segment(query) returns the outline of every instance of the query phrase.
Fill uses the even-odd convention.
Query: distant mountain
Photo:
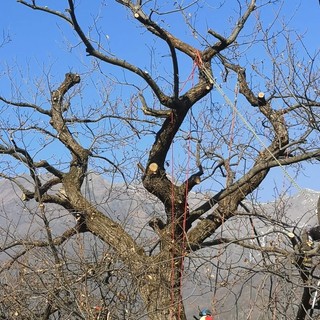
[[[141,243],[146,249],[150,248],[157,242],[157,238],[153,231],[147,224],[152,217],[164,217],[163,206],[140,185],[132,185],[128,188],[121,184],[113,184],[105,180],[100,176],[92,174],[84,181],[83,192],[88,199],[105,214],[123,224],[126,230],[134,236],[141,235]],[[219,295],[223,292],[221,277],[231,270],[222,271],[217,279],[216,266],[223,267],[225,258],[231,266],[234,263],[245,265],[246,261],[252,261],[251,251],[232,246],[231,255],[226,259],[225,255],[220,255],[218,247],[204,249],[191,255],[194,259],[186,259],[186,272],[184,296],[186,300],[186,309],[189,319],[198,312],[198,308],[208,307],[212,306],[212,300],[218,300],[213,295],[216,289],[214,285],[219,281]],[[12,234],[16,234],[18,239],[37,233],[41,236],[41,225],[37,216],[38,208],[34,201],[23,202],[21,198],[22,194],[18,187],[11,182],[3,179],[0,182],[0,224],[3,230],[7,230]],[[306,189],[291,197],[285,197],[273,202],[252,206],[248,203],[249,207],[258,214],[263,214],[268,219],[276,219],[285,222],[288,227],[285,231],[291,231],[294,227],[303,228],[309,226],[313,226],[318,223],[316,211],[316,205],[320,192]],[[245,315],[249,303],[247,299],[255,282],[247,282],[244,286],[239,282],[235,283],[234,290],[241,290],[245,293],[238,302],[230,296],[230,292],[226,293],[226,298],[218,303],[217,310],[224,316],[214,318],[223,320],[234,319],[247,319],[243,317],[235,318],[233,306],[236,302],[245,305],[242,311]],[[228,220],[210,240],[222,236],[240,238],[247,234],[252,235],[252,230],[248,222],[244,223],[241,216]],[[74,224],[74,218],[56,206],[46,205],[46,210],[50,210],[50,216],[54,235],[58,235]],[[259,235],[266,233],[272,228],[279,228],[278,226],[266,223],[261,220],[255,220],[255,224],[258,229]],[[189,206],[191,210],[205,200],[200,194],[191,194]],[[25,186],[31,182],[24,176],[19,179]],[[274,239],[272,234],[270,239],[266,235],[265,244]],[[51,192],[58,192],[60,186],[58,186]],[[4,239],[0,239],[2,245]],[[222,262],[219,266],[219,258]],[[58,222],[57,217],[61,218]]]

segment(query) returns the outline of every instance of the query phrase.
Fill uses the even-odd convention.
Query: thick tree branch
[[[141,6],[134,5],[132,1],[120,0],[116,0],[116,1],[129,8],[132,12],[135,18],[144,25],[147,29],[158,37],[162,38],[164,40],[171,46],[177,49],[191,57],[192,59],[196,59],[196,52],[194,48],[190,45],[182,41],[174,36],[166,30],[162,28],[153,21],[151,20],[150,16],[148,17],[143,11]],[[171,57],[175,60],[177,58]]]
[[[73,179],[79,190],[80,189],[87,167],[89,152],[88,150],[84,148],[76,141],[66,125],[65,120],[63,116],[63,99],[68,90],[72,87],[80,82],[80,76],[77,74],[67,73],[64,80],[57,90],[53,91],[51,98],[52,107],[51,111],[52,113],[52,117],[50,123],[54,128],[57,131],[59,140],[69,149],[72,155],[72,160],[70,169],[74,174]]]
[[[239,18],[234,28],[228,38],[226,38],[219,34],[215,31],[211,29],[208,30],[208,33],[212,35],[219,40],[219,41],[204,51],[203,56],[204,60],[207,61],[212,59],[212,57],[226,48],[236,41],[240,33],[244,27],[248,19],[256,8],[256,2],[255,0],[251,0],[251,1],[243,15]]]
[[[146,116],[147,115],[153,116],[159,118],[168,118],[171,114],[171,110],[156,110],[149,108],[145,99],[142,93],[139,93],[139,98],[141,102],[142,106],[142,110]]]
[[[85,35],[77,20],[73,4],[73,0],[68,0],[69,4],[69,13],[75,30],[84,44],[86,48],[87,53],[92,56],[98,59],[107,63],[122,67],[136,74],[145,80],[151,88],[158,98],[162,105],[167,106],[165,107],[173,108],[174,106],[172,98],[169,97],[164,94],[152,78],[147,71],[142,70],[136,66],[129,63],[130,62],[113,57],[107,56],[103,54],[99,51],[94,48],[90,41]]]

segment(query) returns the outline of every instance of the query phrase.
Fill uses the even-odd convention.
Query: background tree
[[[206,247],[220,248],[208,257],[217,271],[215,289],[242,287],[246,278],[252,278],[252,273],[261,274],[269,281],[267,306],[271,317],[277,311],[304,319],[311,306],[310,278],[312,274],[305,260],[318,252],[306,246],[307,240],[301,240],[294,234],[296,223],[285,219],[276,212],[271,216],[256,206],[246,204],[245,199],[255,200],[256,192],[273,167],[300,169],[297,165],[320,157],[318,128],[319,106],[319,71],[316,66],[318,52],[312,54],[307,50],[301,37],[275,19],[266,21],[260,16],[282,1],[255,1],[222,3],[218,9],[205,1],[198,1],[188,4],[117,0],[116,4],[122,11],[122,19],[128,19],[143,30],[134,47],[122,52],[114,52],[105,31],[103,13],[96,14],[91,25],[81,21],[86,9],[85,5],[69,0],[58,9],[39,2],[19,0],[20,5],[51,15],[72,27],[77,44],[70,43],[71,50],[80,45],[91,60],[94,68],[91,75],[96,90],[95,95],[83,85],[91,79],[77,72],[68,72],[59,83],[53,83],[47,73],[47,82],[34,81],[35,94],[26,98],[26,91],[19,86],[13,87],[11,97],[2,96],[2,131],[0,151],[2,155],[2,177],[18,186],[32,213],[28,238],[18,241],[17,229],[3,228],[7,236],[1,248],[10,258],[3,271],[8,269],[29,285],[44,289],[49,281],[51,287],[43,295],[44,303],[36,304],[27,293],[17,304],[30,311],[11,311],[31,317],[70,316],[87,319],[100,316],[119,318],[126,312],[128,318],[147,317],[159,319],[186,319],[182,293],[184,275],[200,266]],[[127,194],[134,199],[133,189],[140,181],[154,203],[149,206],[148,224],[131,225],[129,217],[109,206],[111,192],[119,181],[124,181],[131,192]],[[104,196],[98,201],[87,185],[91,173],[101,174],[109,183],[104,186]],[[236,246],[260,253],[246,267],[230,254]],[[271,285],[274,274],[301,289],[298,296],[279,293],[282,282]],[[70,245],[79,256],[77,267],[73,268],[65,248],[76,237],[77,247]],[[104,285],[103,279],[120,268],[118,287]],[[37,269],[36,247],[49,256],[46,266]],[[226,16],[227,27],[215,26],[209,13]],[[260,223],[272,227],[269,231],[273,242],[260,242],[267,234],[259,232]],[[156,49],[145,52],[144,41],[154,44]],[[89,265],[86,254],[79,255],[80,246],[91,253]],[[136,58],[141,54],[150,59],[150,65]],[[99,316],[92,310],[99,296]],[[138,214],[140,207],[129,208],[127,213]],[[101,2],[101,12],[108,11],[108,3]],[[297,271],[296,277],[287,277],[293,269]],[[39,219],[43,232],[34,227]],[[191,190],[207,194],[195,197]],[[17,177],[27,169],[29,176]],[[123,75],[115,74],[117,67],[123,71]],[[61,227],[52,235],[53,225]],[[293,262],[292,267],[283,269],[289,261]],[[130,299],[121,291],[130,290]],[[18,289],[9,285],[8,293]],[[261,293],[256,302],[266,297]],[[4,302],[9,295],[4,291]],[[91,100],[83,97],[90,93]],[[285,289],[293,293],[286,284]]]

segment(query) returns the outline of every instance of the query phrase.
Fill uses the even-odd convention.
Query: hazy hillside
[[[127,189],[124,185],[111,184],[98,176],[92,175],[86,180],[83,191],[88,199],[107,215],[122,223],[133,236],[142,235],[140,242],[148,251],[158,241],[156,236],[148,225],[148,221],[153,217],[163,217],[162,206],[140,186],[131,186]],[[14,235],[21,238],[37,235],[41,237],[43,227],[37,216],[37,206],[33,201],[27,202],[21,202],[21,191],[9,181],[0,180],[0,223],[3,235],[8,231],[9,237],[1,239],[1,245],[10,242]],[[186,259],[185,295],[187,312],[190,318],[198,312],[198,307],[202,308],[210,305],[216,298],[212,296],[215,291],[216,277],[216,262],[212,257],[217,255],[217,248],[207,248],[193,254],[196,258],[191,264],[190,259]],[[263,210],[265,215],[271,218],[284,219],[289,225],[301,227],[317,224],[316,203],[320,193],[312,190],[304,190],[291,197],[287,197],[272,203],[262,204],[256,208],[259,212]],[[244,292],[240,300],[244,306],[244,310],[239,310],[236,316],[232,307],[235,302],[228,294],[222,304],[221,300],[217,306],[222,316],[214,319],[244,319],[241,315],[246,314],[249,303],[248,298],[259,279],[253,278],[243,286],[235,282],[234,291],[240,289]],[[47,205],[45,209],[50,210],[50,216],[54,235],[58,235],[74,224],[74,218],[56,207]],[[248,228],[238,216],[229,221],[222,229],[219,235],[239,237],[248,233]],[[251,256],[250,250],[245,251],[233,245],[232,255],[228,257],[228,264],[243,264],[255,258]],[[203,201],[200,195],[193,194],[189,204],[191,210]],[[270,231],[270,225],[265,226],[260,222],[256,222],[260,235]],[[63,225],[54,218],[62,217]],[[222,285],[217,292],[224,295]],[[271,240],[266,237],[265,242]],[[219,280],[224,274],[222,271]],[[52,192],[58,192],[58,188]],[[22,182],[26,185],[28,181]],[[290,231],[290,226],[286,231]]]

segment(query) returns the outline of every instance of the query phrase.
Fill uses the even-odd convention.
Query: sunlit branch
[[[11,256],[11,260],[8,263],[4,264],[0,270],[0,273],[10,268],[14,262],[30,251],[36,248],[46,247],[50,246],[49,242],[36,240],[32,241],[17,240],[12,243],[0,248],[0,252],[6,252],[10,255],[6,250],[11,249],[17,247],[24,247],[24,249],[18,253],[14,255]],[[67,230],[66,230],[62,235],[52,239],[52,243],[57,246],[61,245],[62,244],[73,236],[80,233],[82,231],[77,228],[71,228]]]
[[[248,243],[247,240],[253,240],[258,238],[262,236],[257,236],[247,237],[239,239],[235,239],[225,238],[221,237],[210,241],[205,241],[198,245],[193,245],[192,243],[190,249],[193,251],[200,250],[198,249],[214,246],[223,244],[230,245],[232,244],[241,246],[242,247],[248,249],[253,250],[264,253],[275,253],[280,254],[284,256],[288,256],[293,254],[292,252],[279,248],[277,248],[273,246],[266,246],[256,245],[252,243]],[[280,233],[282,233],[287,236],[287,233],[279,231],[271,231],[273,232],[268,232],[263,234],[263,236],[270,234],[274,234],[275,232]]]
[[[50,164],[45,160],[42,160],[38,162],[33,162],[33,167],[34,169],[39,168],[43,168],[47,170],[47,171],[51,173],[59,179],[63,178],[63,173]],[[18,153],[15,149],[9,148],[3,148],[3,146],[0,146],[0,153],[3,154],[11,155],[13,157],[17,160],[22,162],[28,165],[28,161],[22,154]],[[8,178],[10,177],[6,176],[4,177]]]
[[[203,55],[205,60],[210,60],[215,55],[223,50],[232,44],[238,37],[241,31],[244,27],[246,23],[246,22],[256,8],[256,2],[255,0],[251,0],[251,1],[243,15],[239,18],[234,28],[228,38],[226,38],[219,34],[215,31],[211,29],[208,30],[209,33],[219,40],[220,41],[216,43],[209,48],[204,51]]]
[[[158,98],[162,105],[173,108],[174,106],[172,99],[164,94],[153,79],[151,77],[147,71],[144,71],[136,66],[131,64],[127,61],[112,57],[104,55],[99,51],[94,48],[90,41],[85,35],[83,31],[77,21],[74,9],[73,0],[68,0],[70,9],[69,11],[73,25],[75,30],[86,47],[86,50],[88,54],[99,59],[100,60],[117,66],[122,67],[136,74],[145,80],[154,92]]]
[[[32,104],[24,102],[16,102],[9,100],[6,99],[0,96],[0,101],[2,101],[7,104],[12,106],[24,108],[29,108],[34,109],[41,113],[46,115],[51,116],[51,112],[40,107],[34,104]]]
[[[153,116],[159,118],[166,118],[170,116],[171,112],[170,110],[158,110],[152,109],[148,107],[145,99],[142,93],[139,93],[139,98],[142,104],[142,109],[145,115],[148,115]]]
[[[65,15],[62,13],[58,11],[54,10],[51,9],[46,6],[38,6],[36,3],[36,1],[32,1],[33,3],[31,4],[26,1],[22,0],[18,0],[16,1],[32,9],[49,13],[53,15],[55,15],[64,20],[65,20],[72,25],[72,21]]]
[[[153,21],[142,11],[141,7],[135,7],[131,1],[121,0],[115,0],[128,8],[133,12],[134,17],[144,25],[146,26],[149,31],[166,41],[170,41],[173,47],[184,53],[194,59],[196,58],[196,50],[190,45],[186,43],[175,37],[170,33],[168,31],[161,28]]]

